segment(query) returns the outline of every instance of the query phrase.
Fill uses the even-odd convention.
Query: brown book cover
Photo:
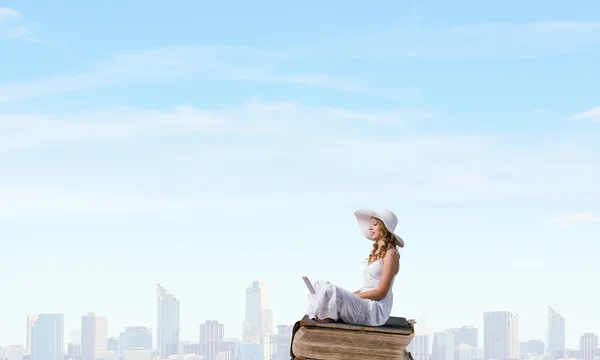
[[[405,359],[413,357],[405,350],[414,337],[414,327],[412,322],[400,317],[391,317],[383,326],[364,326],[348,324],[342,322],[326,323],[320,323],[305,317],[294,325],[290,354],[292,359],[319,360],[354,360]]]

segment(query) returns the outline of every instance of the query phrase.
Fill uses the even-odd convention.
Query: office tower
[[[221,324],[217,321],[207,321],[199,326],[199,331],[200,355],[205,356],[207,360],[217,360],[217,355],[221,349],[221,344],[224,338],[224,324]]]
[[[439,332],[435,332],[433,337],[432,352],[431,356],[432,360],[454,360],[455,350],[454,334],[449,330]]]
[[[179,355],[180,333],[180,304],[178,299],[158,283],[157,292],[157,346],[161,357],[167,358],[171,355]]]
[[[39,314],[37,319],[32,328],[31,333],[31,355],[30,360],[63,360],[64,356],[64,318],[62,314]]]
[[[82,354],[82,348],[80,343],[72,343],[72,342],[67,344],[67,357],[70,359],[74,359],[79,358]]]
[[[152,330],[145,326],[132,326],[130,327],[126,327],[125,332],[121,332],[119,338],[119,351],[122,355],[127,351],[135,348],[142,349],[152,349]]]
[[[450,330],[454,335],[454,341],[456,346],[463,344],[466,344],[477,349],[478,347],[478,329],[472,326],[464,326],[460,328],[454,328]]]
[[[108,354],[107,345],[107,318],[98,316],[93,313],[89,313],[81,317],[81,336],[82,356],[82,360],[93,360],[102,359]]]
[[[30,353],[31,355],[31,331],[33,326],[37,320],[38,316],[37,314],[30,314],[27,316],[26,335],[26,341],[25,354],[29,355]]]
[[[514,314],[506,311],[499,311],[495,312],[484,312],[484,360],[501,360],[516,359],[520,357],[520,349],[518,326],[518,314]]]
[[[5,360],[22,360],[23,358],[24,347],[21,345],[10,345],[5,349],[4,350],[4,356]],[[2,357],[2,349],[0,346],[0,360]]]
[[[545,346],[542,340],[530,340],[530,341],[522,342],[520,344],[520,350],[522,354],[531,354],[544,355]]]
[[[153,359],[153,355],[152,350],[148,349],[132,349],[124,352],[123,360],[151,360]]]
[[[596,352],[599,346],[598,340],[598,336],[592,333],[586,333],[580,337],[580,360],[593,360]]]
[[[468,344],[464,343],[457,345],[455,352],[455,360],[477,360],[478,358],[478,349]]]
[[[277,325],[277,334],[275,338],[275,360],[289,360],[290,356],[289,354],[290,352],[291,341],[293,326],[283,325]]]
[[[429,352],[430,348],[430,337],[428,334],[420,333],[416,333],[413,339],[408,346],[407,349],[412,355],[414,360],[430,360],[431,357]]]
[[[111,337],[107,339],[107,350],[108,352],[112,352],[119,353],[120,349],[120,344],[119,337]]]
[[[198,341],[183,341],[182,344],[182,354],[189,354],[200,355],[201,353],[201,349],[200,342]]]
[[[269,289],[265,284],[259,281],[255,281],[246,290],[246,303],[244,329],[244,341],[254,343],[263,343],[265,337],[271,337],[273,326],[272,323],[272,311],[270,308]]]
[[[565,356],[565,320],[563,316],[551,307],[549,305],[548,310],[548,360],[554,360],[563,359]]]

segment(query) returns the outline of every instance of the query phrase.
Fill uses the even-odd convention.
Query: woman
[[[392,289],[395,277],[399,270],[399,253],[396,247],[404,247],[404,241],[393,232],[397,224],[397,218],[390,210],[377,211],[365,209],[361,209],[354,212],[360,228],[366,238],[374,242],[372,251],[367,259],[367,264],[363,272],[364,276],[363,288],[353,293],[324,281],[318,280],[314,286],[316,294],[309,294],[309,302],[307,315],[319,322],[332,322],[340,320],[349,324],[372,326],[381,326],[389,319],[393,303],[393,296]]]

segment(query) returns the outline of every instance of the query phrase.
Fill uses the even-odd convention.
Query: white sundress
[[[341,320],[346,323],[351,324],[369,326],[380,326],[386,323],[390,316],[393,303],[393,294],[392,289],[395,279],[395,275],[389,290],[384,299],[378,300],[363,299],[347,290],[322,280],[318,280],[313,286],[316,294],[308,294],[309,301],[307,315],[313,319],[315,315],[320,319],[330,318],[334,320]],[[378,286],[382,275],[383,261],[380,259],[365,266],[363,271],[364,277],[363,287],[359,291],[364,292],[376,289]]]

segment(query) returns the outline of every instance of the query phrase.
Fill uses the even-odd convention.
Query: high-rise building
[[[293,326],[283,325],[277,325],[277,334],[275,338],[275,360],[289,360],[290,356],[290,351],[291,341]]]
[[[107,339],[107,348],[108,352],[112,352],[119,353],[120,349],[120,341],[119,337],[111,337]]]
[[[494,312],[484,312],[484,360],[503,360],[516,359],[520,358],[519,327],[518,314],[514,314],[506,311],[498,311]]]
[[[31,334],[31,355],[30,360],[63,360],[64,356],[64,318],[63,314],[45,314],[43,313],[38,315],[37,319],[32,327]]]
[[[158,283],[157,292],[157,346],[161,357],[167,358],[173,355],[179,355],[180,337],[180,304],[178,299],[172,294],[159,284]]]
[[[450,330],[454,335],[454,340],[456,348],[457,346],[462,344],[466,344],[477,349],[478,347],[478,335],[479,337],[478,329],[472,326],[464,326],[460,328],[454,328]]]
[[[430,337],[428,334],[420,333],[416,333],[413,339],[408,346],[407,349],[412,355],[414,360],[430,360],[431,356],[430,355]]]
[[[564,317],[549,305],[548,310],[548,360],[553,360],[564,359],[565,355],[565,321]]]
[[[80,358],[82,354],[82,350],[81,345],[80,343],[73,343],[71,342],[67,344],[67,357],[70,359],[76,359]]]
[[[82,360],[93,360],[104,359],[108,353],[107,344],[107,317],[96,316],[94,313],[89,313],[81,317],[81,334]]]
[[[145,326],[133,326],[131,327],[126,327],[125,332],[120,333],[119,340],[119,351],[122,355],[127,351],[135,348],[142,349],[152,349],[152,330]]]
[[[221,350],[221,345],[224,338],[224,324],[221,324],[217,321],[207,321],[199,326],[199,331],[200,355],[205,356],[207,360],[218,360],[217,357],[218,354]]]
[[[433,360],[455,360],[455,347],[454,336],[453,332],[449,330],[434,333],[433,340],[431,358]]]
[[[30,353],[31,355],[31,331],[33,326],[37,320],[38,316],[37,314],[30,314],[27,316],[26,335],[26,341],[25,354],[29,355]]]
[[[246,302],[245,311],[244,334],[244,341],[252,343],[261,343],[262,338],[271,336],[273,332],[272,311],[270,307],[270,301],[269,290],[266,284],[257,280],[250,285],[246,290]]]
[[[529,354],[544,355],[545,347],[545,345],[543,341],[539,340],[529,340],[531,341],[521,342],[520,345],[520,350],[522,354]]]
[[[598,336],[592,333],[586,333],[580,337],[580,360],[593,360],[598,349],[599,345]]]

